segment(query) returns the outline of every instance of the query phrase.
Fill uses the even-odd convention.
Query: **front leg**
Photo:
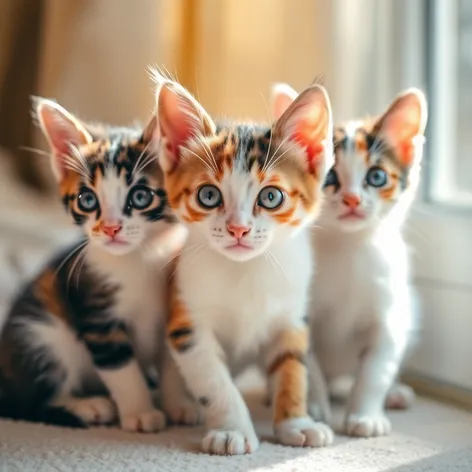
[[[333,441],[334,437],[332,430],[325,424],[314,421],[308,414],[308,373],[306,364],[308,351],[308,330],[306,326],[290,326],[281,331],[276,339],[272,340],[266,354],[267,370],[272,386],[273,421],[275,434],[281,443],[286,445],[297,446],[319,447],[328,445]]]
[[[162,429],[165,425],[165,417],[162,412],[154,408],[151,394],[144,376],[136,359],[127,328],[123,323],[116,321],[108,321],[90,323],[83,329],[82,336],[91,356],[99,376],[117,405],[122,429],[130,431],[154,432]]]
[[[351,436],[362,437],[370,437],[386,435],[391,432],[391,421],[385,416],[384,407],[387,394],[395,379],[406,348],[407,334],[398,329],[392,329],[392,326],[385,325],[379,327],[379,331],[373,342],[373,345],[368,348],[361,360],[361,364],[350,396],[346,421],[346,433]]]
[[[174,299],[167,327],[169,343],[171,347],[171,352],[183,376],[190,391],[202,406],[206,427],[208,431],[202,442],[202,449],[208,453],[223,455],[232,455],[250,453],[258,448],[259,442],[252,423],[248,409],[240,393],[236,387],[225,364],[222,350],[213,333],[203,328],[195,326],[185,306],[181,301]]]
[[[187,389],[183,378],[169,350],[168,348],[162,353],[161,382],[162,408],[173,424],[195,425],[200,423],[201,412],[198,403],[187,393]]]

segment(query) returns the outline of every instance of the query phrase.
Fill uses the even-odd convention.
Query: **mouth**
[[[253,249],[254,248],[250,246],[240,242],[236,242],[238,243],[235,243],[226,247],[225,249],[235,251],[241,252],[245,252],[249,251]]]
[[[339,220],[361,220],[365,219],[365,214],[357,212],[358,211],[352,210],[338,217]]]
[[[117,239],[110,239],[104,244],[109,247],[125,246],[129,245],[129,243],[123,240]]]

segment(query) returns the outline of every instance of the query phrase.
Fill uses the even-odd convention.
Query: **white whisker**
[[[207,168],[210,172],[210,173],[214,174],[215,173],[215,169],[211,166],[200,156],[188,148],[183,146],[181,146],[181,147],[199,159]]]

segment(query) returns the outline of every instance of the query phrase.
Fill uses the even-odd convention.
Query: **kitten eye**
[[[387,174],[382,168],[378,167],[371,167],[367,173],[366,178],[366,182],[373,187],[379,188],[380,187],[384,186],[387,182]]]
[[[143,186],[136,186],[130,190],[128,198],[131,205],[138,210],[142,210],[148,207],[152,203],[154,195],[153,191],[147,187]]]
[[[324,182],[323,187],[326,187],[334,185],[335,186],[339,186],[339,182],[337,174],[333,167],[331,168],[327,174]]]
[[[221,205],[223,201],[221,192],[216,186],[212,185],[204,185],[198,190],[197,199],[199,204],[205,208],[211,209],[217,207]]]
[[[278,208],[282,204],[284,199],[284,195],[282,191],[276,187],[269,186],[262,189],[259,194],[257,204],[261,207],[272,210]]]
[[[81,211],[89,213],[97,210],[99,206],[97,197],[93,191],[88,189],[84,189],[79,192],[78,197],[78,206]]]

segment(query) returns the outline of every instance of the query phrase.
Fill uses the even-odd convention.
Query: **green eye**
[[[284,195],[282,191],[276,187],[269,186],[262,189],[259,194],[257,202],[260,207],[271,210],[275,209],[282,205],[284,199]]]
[[[387,179],[387,174],[382,168],[378,167],[372,167],[367,173],[366,178],[366,182],[371,186],[377,188],[384,186],[387,182],[388,178]]]

